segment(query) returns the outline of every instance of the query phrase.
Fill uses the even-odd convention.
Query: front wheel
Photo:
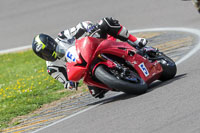
[[[142,78],[138,76],[138,74],[132,71],[127,78],[123,79],[120,78],[111,72],[108,67],[101,65],[97,67],[95,71],[95,75],[97,79],[109,87],[115,90],[121,91],[130,94],[141,94],[147,91],[148,87],[147,85]]]

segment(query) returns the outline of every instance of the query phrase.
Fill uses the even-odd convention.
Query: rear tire
[[[160,53],[160,57],[164,58],[160,60],[159,61],[163,69],[163,71],[159,79],[159,80],[164,81],[172,79],[176,74],[177,70],[177,68],[175,62],[170,58],[164,54],[162,53]]]
[[[96,68],[95,73],[96,78],[106,85],[110,88],[120,91],[130,94],[141,94],[146,92],[148,88],[147,84],[144,81],[144,80],[137,75],[134,75],[139,79],[139,83],[131,83],[131,82],[116,78],[113,74],[111,74],[107,68],[106,67],[106,66],[101,65]]]

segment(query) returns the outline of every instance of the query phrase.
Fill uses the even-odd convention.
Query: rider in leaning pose
[[[75,40],[80,39],[87,36],[106,39],[108,35],[112,36],[122,41],[126,41],[131,45],[134,47],[142,48],[143,47],[147,44],[147,40],[143,38],[137,38],[134,36],[128,33],[128,31],[124,26],[120,25],[118,20],[114,19],[111,17],[107,17],[102,19],[96,24],[93,24],[93,23],[89,21],[85,21],[80,23],[76,26],[69,29],[63,31],[59,33],[57,38],[55,40],[51,37],[48,35],[44,34],[40,34],[35,37],[32,44],[32,48],[36,55],[45,60],[46,60],[47,70],[47,71],[52,77],[60,82],[64,85],[64,88],[72,89],[77,88],[78,84],[74,82],[68,81],[68,79],[66,71],[66,60],[57,56],[55,51],[57,46],[61,45],[67,49],[74,45],[75,45]],[[107,91],[96,87],[90,86],[88,86],[89,89],[92,96],[96,98],[102,98]]]

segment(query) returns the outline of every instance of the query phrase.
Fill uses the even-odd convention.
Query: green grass
[[[0,62],[1,60],[0,67],[0,129],[6,128],[12,119],[18,116],[27,114],[36,109],[41,107],[42,105],[53,101],[65,96],[69,95],[74,92],[66,91],[58,91],[63,89],[63,85],[57,81],[47,74],[46,69],[46,65],[45,61],[36,56],[30,49],[29,51],[0,55]]]

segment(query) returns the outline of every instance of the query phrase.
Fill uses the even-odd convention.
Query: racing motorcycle
[[[126,42],[119,42],[112,38],[104,39],[99,39],[91,37],[85,37],[77,41],[76,39],[76,45],[71,47],[65,52],[65,58],[67,61],[67,73],[69,81],[77,82],[83,78],[83,82],[89,86],[92,86],[111,91],[120,91],[131,94],[141,94],[147,91],[149,85],[156,80],[166,81],[173,78],[176,74],[177,69],[175,62],[157,49],[150,47],[145,47],[141,49],[136,48],[132,46]],[[64,51],[62,50],[56,50],[59,51]]]

